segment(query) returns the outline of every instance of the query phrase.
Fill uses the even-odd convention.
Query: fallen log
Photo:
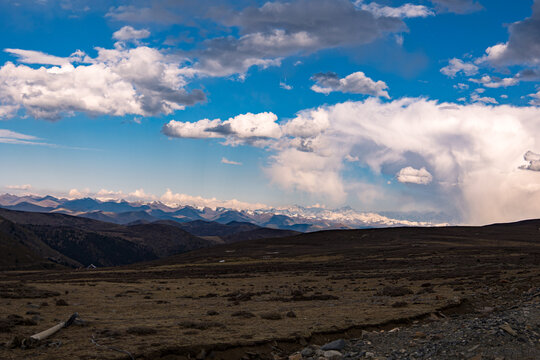
[[[74,313],[68,320],[64,322],[60,322],[60,323],[48,329],[34,335],[30,336],[31,339],[39,341],[43,340],[51,336],[59,331],[60,329],[69,327],[78,317],[78,313]]]

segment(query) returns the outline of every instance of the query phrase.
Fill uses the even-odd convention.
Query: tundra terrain
[[[363,336],[363,332],[383,331],[447,319],[467,314],[475,317],[490,312],[516,308],[527,296],[528,302],[539,298],[534,294],[540,285],[540,221],[533,220],[517,223],[478,227],[402,228],[326,231],[273,239],[248,240],[201,249],[149,262],[111,268],[73,270],[64,268],[1,272],[0,277],[0,344],[0,359],[270,359],[286,359],[307,346],[337,339],[353,339]],[[37,344],[22,340],[69,318],[76,311],[81,320]],[[532,351],[539,345],[526,342],[521,345]]]

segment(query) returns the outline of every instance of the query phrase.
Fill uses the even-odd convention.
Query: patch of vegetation
[[[260,316],[262,319],[271,320],[280,320],[283,318],[281,314],[277,312],[268,312],[260,315]]]
[[[57,296],[61,294],[54,291],[42,290],[31,286],[25,285],[21,283],[5,283],[0,285],[0,298],[20,299],[23,298],[45,298]]]
[[[210,328],[225,328],[225,327],[222,323],[211,321],[200,321],[202,322],[194,321],[183,321],[179,323],[180,327],[189,329],[206,330]]]
[[[386,286],[375,294],[378,296],[385,296],[396,297],[408,295],[413,294],[412,290],[406,287],[402,286]]]
[[[256,316],[252,313],[247,311],[238,311],[233,313],[232,312],[231,316],[235,317],[248,318],[252,318]]]
[[[143,336],[156,334],[157,330],[153,328],[141,326],[134,326],[136,327],[131,327],[126,330],[126,333],[134,335]]]

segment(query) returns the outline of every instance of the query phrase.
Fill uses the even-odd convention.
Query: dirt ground
[[[477,311],[487,307],[501,308],[510,306],[517,295],[540,285],[540,243],[533,239],[529,241],[463,237],[450,232],[436,238],[431,232],[417,237],[414,233],[357,231],[323,233],[317,236],[233,244],[189,253],[166,261],[113,269],[24,272],[5,272],[0,274],[0,344],[0,359],[217,359],[277,359],[302,348],[305,344],[355,336],[363,329],[381,329],[422,320],[434,314]],[[66,320],[76,311],[82,321],[62,330],[42,343],[22,348],[17,341]]]

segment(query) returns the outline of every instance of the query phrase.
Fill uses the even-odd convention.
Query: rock
[[[342,358],[342,353],[338,351],[334,350],[327,350],[329,351],[325,351],[324,354],[323,354],[326,359],[333,360],[338,360]]]
[[[479,310],[479,312],[484,313],[490,313],[494,311],[494,308],[492,307],[487,306],[483,307],[483,308]]]
[[[414,337],[417,338],[426,338],[426,334],[420,331],[416,331],[418,332],[415,332]]]
[[[290,311],[286,313],[286,316],[290,318],[295,318],[297,317],[294,311]]]
[[[308,346],[301,351],[301,355],[304,357],[309,357],[313,355],[314,354],[314,350]]]
[[[220,315],[218,314],[220,313],[214,310],[209,310],[208,312],[207,310],[207,315],[212,316]]]
[[[301,353],[295,353],[297,354],[290,355],[288,359],[291,360],[302,360],[303,357]]]
[[[367,358],[374,358],[375,356],[376,355],[372,352],[365,352],[364,356]]]
[[[509,324],[505,323],[505,324],[499,326],[499,328],[503,330],[509,334],[513,336],[517,336],[517,332],[513,329],[511,328]]]
[[[344,340],[343,339],[339,339],[334,341],[333,341],[326,344],[322,346],[321,347],[320,349],[324,351],[331,350],[335,350],[342,351],[346,344]]]

